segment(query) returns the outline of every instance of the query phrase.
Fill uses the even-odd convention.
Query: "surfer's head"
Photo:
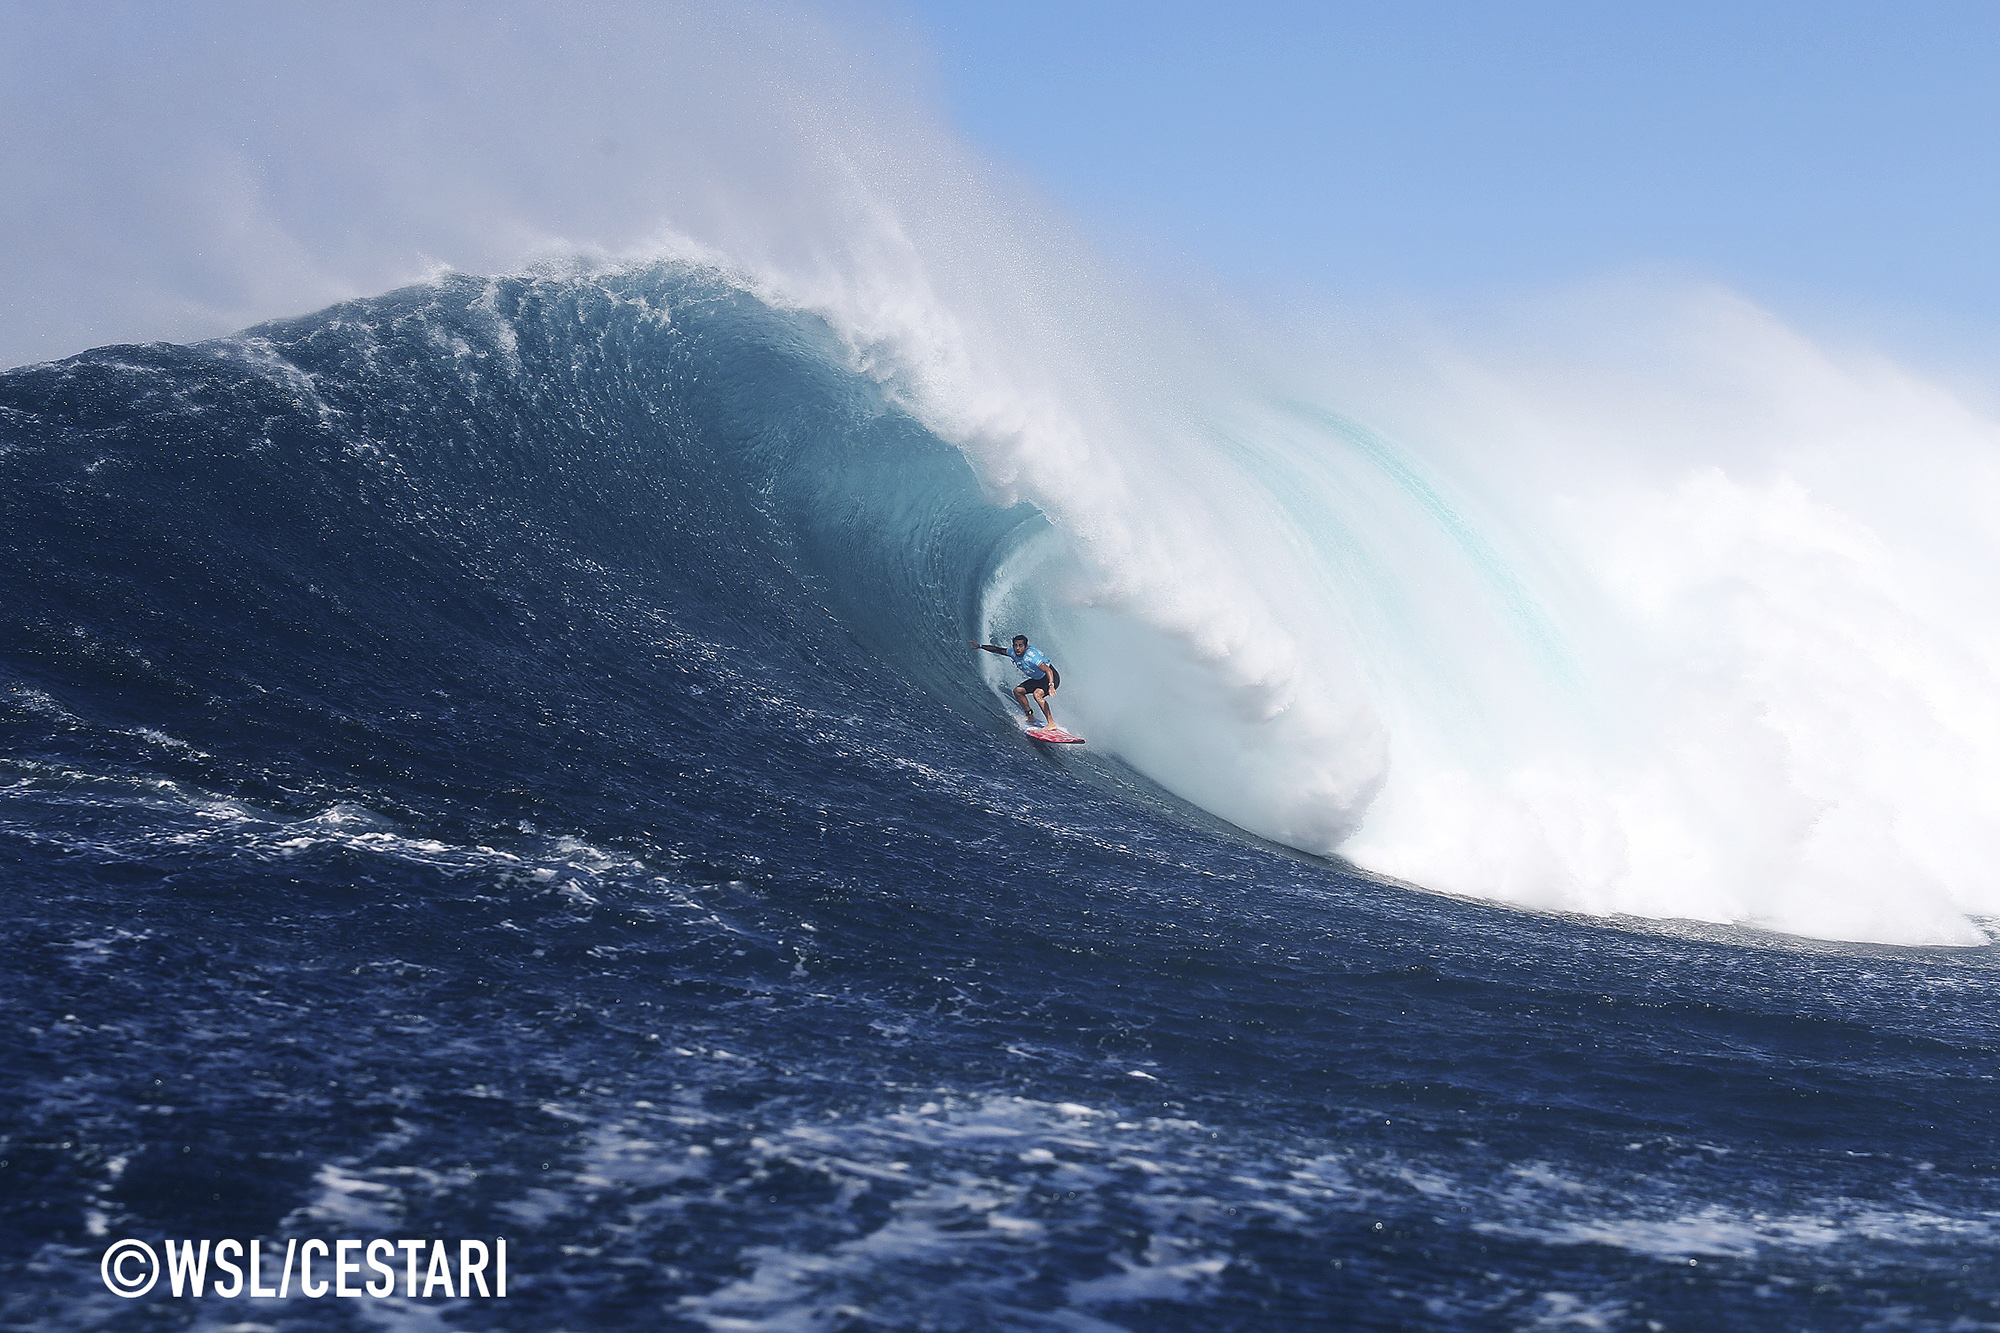
[[[1020,652],[1026,649],[1029,642],[1026,636],[1021,634],[1016,634],[1012,640],[1012,645],[1015,652]]]

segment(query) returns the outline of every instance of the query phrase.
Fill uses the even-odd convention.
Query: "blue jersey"
[[[1038,649],[1029,647],[1024,654],[1017,655],[1010,650],[1007,654],[1008,659],[1016,665],[1025,679],[1048,675],[1048,658]]]

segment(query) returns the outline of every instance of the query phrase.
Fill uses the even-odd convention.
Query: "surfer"
[[[1008,658],[1022,674],[1023,679],[1013,692],[1029,723],[1035,723],[1034,710],[1029,701],[1032,697],[1040,706],[1048,727],[1055,727],[1049,696],[1059,687],[1060,677],[1052,662],[1039,650],[1031,647],[1025,635],[1018,634],[1013,637],[1011,651],[996,645],[968,641],[969,645]]]

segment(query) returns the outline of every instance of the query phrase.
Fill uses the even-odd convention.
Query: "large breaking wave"
[[[1251,833],[1430,887],[1540,908],[1733,922],[1867,941],[1976,943],[2000,903],[2000,629],[1993,413],[1880,357],[1827,350],[1724,292],[1650,292],[1544,307],[1500,333],[1447,335],[1315,309],[1286,328],[1164,309],[807,14],[608,4],[578,16],[526,2],[479,15],[366,4],[346,20],[213,3],[121,44],[87,24],[18,20],[11,58],[20,247],[0,268],[32,317],[9,346],[75,345],[114,329],[210,331],[392,285],[438,255],[480,272],[526,273],[524,254],[563,255],[533,277],[439,280],[190,350],[115,350],[8,378],[22,476],[101,442],[106,463],[24,519],[15,611],[41,661],[110,643],[139,610],[210,637],[178,647],[238,682],[207,696],[285,755],[308,679],[377,675],[381,699],[408,685],[589,718],[596,677],[624,678],[633,736],[691,651],[644,656],[632,635],[724,623],[760,673],[817,640],[785,691],[913,689],[963,719],[990,707],[955,645],[968,633],[1029,629],[1067,666],[1063,706],[1104,753]],[[351,746],[396,747],[396,727],[343,704]],[[211,61],[284,79],[186,79]],[[226,493],[230,524],[210,524],[198,505]],[[179,561],[181,584],[159,585],[154,556]],[[82,167],[113,173],[118,207]],[[845,660],[869,685],[831,685]]]
[[[1943,392],[1882,364],[1840,364],[1741,306],[1713,300],[1689,324],[1732,337],[1728,405],[1697,411],[1650,381],[1652,424],[1548,371],[1427,367],[1425,411],[1378,393],[1371,409],[1403,438],[1330,407],[1338,392],[1299,375],[1167,390],[1146,375],[993,376],[971,329],[937,306],[891,308],[678,259],[431,283],[196,347],[113,348],[6,377],[10,491],[22,504],[6,614],[22,655],[16,721],[97,715],[90,746],[162,726],[251,786],[307,787],[338,771],[379,770],[419,810],[440,795],[475,824],[515,805],[650,799],[660,749],[763,764],[778,741],[703,706],[718,671],[911,728],[913,756],[939,754],[935,718],[997,727],[1001,711],[961,646],[966,635],[1026,630],[1065,666],[1064,713],[1107,756],[1254,834],[1436,888],[1544,908],[1744,922],[1839,938],[1970,943],[1986,937],[1968,918],[2000,910],[1988,870],[2000,821],[2000,638],[1980,574],[1995,562],[1976,514],[1994,488],[1991,426]],[[584,736],[633,788],[552,772],[563,732]],[[705,739],[662,740],[661,716]]]

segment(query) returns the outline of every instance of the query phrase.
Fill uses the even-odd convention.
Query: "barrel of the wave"
[[[1012,692],[1029,725],[1024,734],[1036,741],[1049,744],[1084,744],[1084,740],[1055,723],[1050,705],[1050,697],[1060,688],[1060,674],[1050,659],[1039,650],[1032,647],[1024,634],[1015,634],[1010,648],[968,640],[968,645],[1006,658],[1019,670],[1023,678]],[[1035,726],[1032,700],[1040,705],[1043,715],[1043,725]]]

